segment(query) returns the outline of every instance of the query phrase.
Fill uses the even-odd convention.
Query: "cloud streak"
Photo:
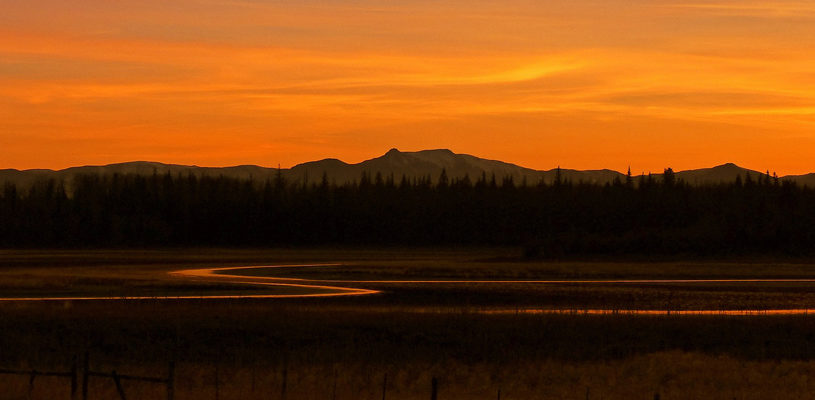
[[[728,2],[714,2],[669,4],[662,7],[689,12],[705,13],[728,16],[746,16],[762,18],[787,18],[791,17],[800,18],[810,18],[815,17],[815,6],[810,2],[786,2],[780,1],[759,2],[737,1],[732,1]]]

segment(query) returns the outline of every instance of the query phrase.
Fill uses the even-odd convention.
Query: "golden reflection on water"
[[[637,309],[495,309],[491,310],[481,310],[480,313],[494,315],[543,315],[547,314],[562,315],[609,315],[632,316],[641,315],[645,316],[649,315],[664,316],[702,316],[706,315],[721,316],[760,316],[783,315],[815,315],[815,309],[749,309],[693,310],[665,310],[649,309],[645,310]]]
[[[378,290],[335,285],[338,283],[351,284],[365,283],[450,284],[494,284],[517,283],[560,284],[566,283],[583,284],[654,284],[677,283],[689,284],[708,283],[777,283],[782,282],[815,283],[815,279],[695,279],[623,280],[428,280],[370,280],[366,281],[352,280],[327,280],[229,274],[225,271],[255,269],[336,267],[342,264],[299,264],[291,265],[247,266],[180,270],[169,272],[169,276],[200,282],[211,282],[284,288],[305,290],[305,293],[277,294],[229,294],[195,295],[133,296],[17,297],[0,298],[0,302],[65,301],[108,300],[173,300],[196,299],[259,299],[355,296],[373,294],[382,292]],[[410,307],[398,311],[419,313],[472,313],[490,315],[582,315],[659,316],[761,316],[784,315],[808,315],[815,312],[813,309],[711,309],[706,310],[646,309],[600,309],[544,308],[480,309]]]

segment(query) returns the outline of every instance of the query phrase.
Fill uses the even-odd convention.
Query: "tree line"
[[[444,172],[438,177],[412,178],[363,174],[357,182],[337,185],[324,178],[313,183],[290,182],[279,176],[264,182],[228,178],[172,175],[80,175],[71,182],[40,181],[25,191],[6,183],[0,196],[0,247],[134,247],[157,246],[434,245],[524,246],[527,256],[557,257],[571,255],[616,254],[729,254],[782,253],[799,255],[815,253],[815,190],[765,175],[740,177],[732,183],[690,185],[678,179],[669,168],[660,177],[630,177],[602,185],[565,181],[558,176],[553,182],[531,184],[488,175],[450,179]]]

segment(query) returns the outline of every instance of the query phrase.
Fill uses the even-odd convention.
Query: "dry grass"
[[[439,399],[449,400],[494,399],[500,388],[503,399],[584,399],[587,391],[590,399],[649,399],[657,392],[665,399],[775,399],[808,398],[815,389],[815,361],[758,362],[741,360],[733,357],[671,351],[640,355],[624,359],[600,362],[568,362],[545,360],[498,366],[487,363],[463,363],[452,361],[390,365],[338,364],[288,366],[286,400],[354,399],[380,399],[384,374],[388,374],[387,399],[424,400],[429,398],[431,378],[438,377],[440,384]],[[241,365],[229,368],[220,367],[218,373],[219,381],[217,398],[223,400],[282,399],[282,367],[266,365]],[[212,364],[180,364],[178,370],[176,399],[216,399],[215,368]],[[68,381],[49,378],[38,378],[31,399],[69,399]],[[138,383],[125,383],[124,387],[129,399],[161,399],[165,393],[161,385]],[[27,399],[29,382],[23,377],[0,377],[5,399]],[[89,394],[91,399],[115,399],[117,395],[111,379],[91,379]]]
[[[36,304],[0,303],[0,367],[65,369],[70,358],[88,350],[95,370],[162,377],[170,360],[177,362],[177,399],[215,399],[214,372],[219,369],[219,399],[280,399],[284,364],[288,373],[287,400],[332,399],[335,373],[338,399],[380,399],[383,374],[388,374],[388,399],[428,399],[431,377],[440,378],[440,399],[494,399],[500,387],[503,399],[584,399],[588,388],[591,399],[651,399],[656,391],[665,399],[780,399],[809,397],[815,388],[815,317],[662,317],[537,315],[485,315],[472,312],[484,307],[709,308],[815,307],[815,291],[808,285],[638,285],[603,287],[580,285],[395,285],[373,285],[387,290],[386,294],[343,299],[306,299],[275,301],[199,301],[89,302]],[[32,293],[134,290],[165,292],[226,290],[222,287],[189,284],[167,277],[166,272],[182,268],[338,261],[350,264],[341,273],[362,277],[476,277],[529,278],[806,277],[815,276],[812,263],[569,263],[496,261],[496,251],[388,250],[197,250],[66,252],[0,251],[0,290]],[[32,399],[68,399],[68,381],[37,377]],[[0,376],[1,398],[22,399],[28,397],[28,377]],[[155,399],[164,396],[162,386],[125,383],[129,399]],[[90,399],[117,398],[111,380],[93,379]],[[329,278],[341,271],[297,271],[312,278]],[[423,310],[446,310],[441,314],[416,312]]]

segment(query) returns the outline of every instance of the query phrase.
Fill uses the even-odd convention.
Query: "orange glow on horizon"
[[[5,4],[0,26],[0,168],[54,168],[142,160],[209,166],[254,164],[276,168],[333,156],[352,163],[375,157],[394,147],[407,151],[438,147],[535,168],[611,169],[638,172],[703,168],[731,161],[750,169],[776,171],[781,175],[815,172],[815,54],[815,5],[802,1],[749,2],[718,0],[711,2],[654,1],[512,0],[506,2],[410,0],[389,5],[368,0],[292,2],[241,0],[122,1],[118,2],[35,0]]]

